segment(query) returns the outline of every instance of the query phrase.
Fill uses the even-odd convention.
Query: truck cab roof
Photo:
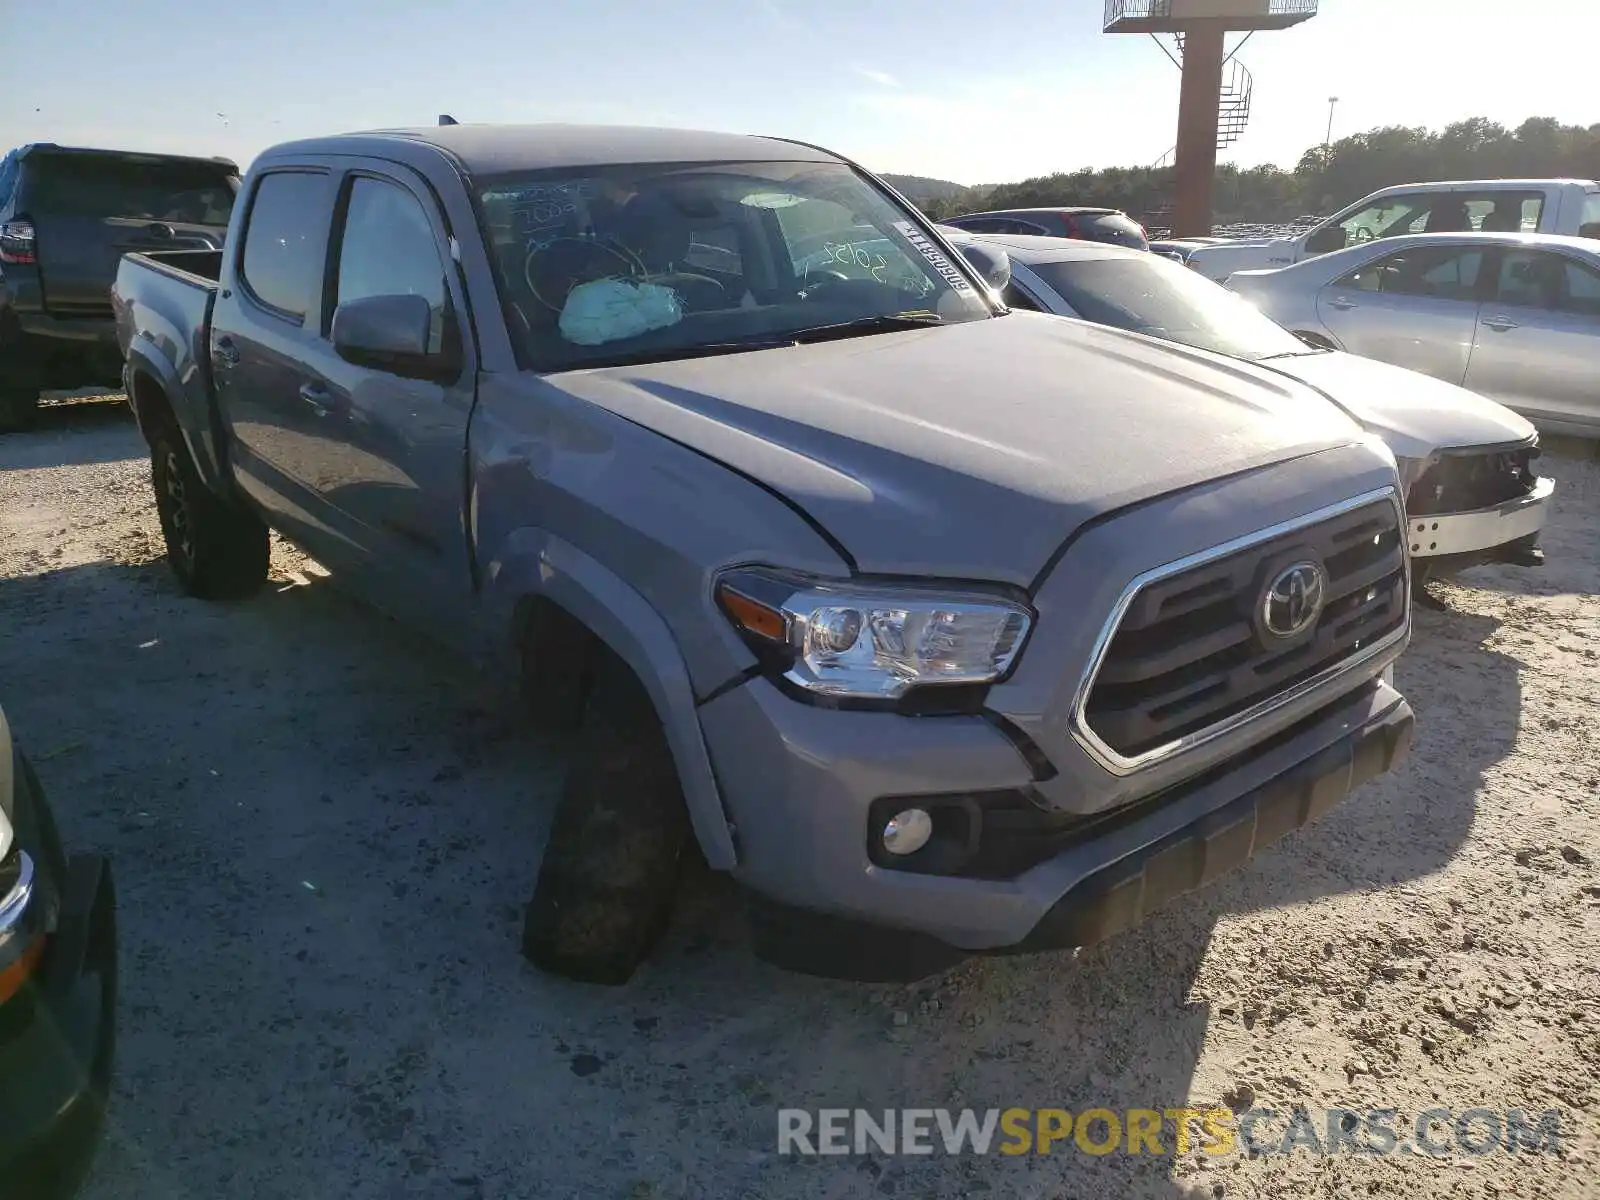
[[[722,161],[839,161],[835,155],[803,143],[771,137],[664,128],[576,124],[466,124],[384,129],[344,134],[280,144],[263,153],[262,161],[321,154],[364,155],[393,159],[399,146],[428,146],[455,160],[471,175],[495,175],[509,172],[605,166],[621,163],[711,162]]]
[[[1563,187],[1594,188],[1597,184],[1591,180],[1546,177],[1538,178],[1432,181],[1414,182],[1389,186],[1373,192],[1367,199],[1388,194],[1421,191],[1443,191],[1468,190],[1480,192],[1540,190],[1553,187]]]

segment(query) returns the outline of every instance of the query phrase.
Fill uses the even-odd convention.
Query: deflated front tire
[[[691,829],[672,754],[648,693],[624,663],[613,654],[603,651],[585,707],[583,723],[526,914],[522,947],[524,955],[541,969],[579,981],[613,985],[625,984],[656,943],[669,922]]]

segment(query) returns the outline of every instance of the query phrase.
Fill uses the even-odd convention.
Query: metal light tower
[[[1208,236],[1212,225],[1211,203],[1217,156],[1226,33],[1288,28],[1316,16],[1319,0],[1106,0],[1104,31],[1110,33],[1174,34],[1181,39],[1182,79],[1175,163],[1176,183],[1173,210],[1174,236]]]

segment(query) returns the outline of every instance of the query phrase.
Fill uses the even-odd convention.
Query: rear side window
[[[169,162],[112,156],[43,154],[29,158],[28,206],[36,217],[54,216],[105,219],[117,218],[226,227],[231,213],[237,182],[229,168],[218,164]]]
[[[1600,191],[1590,191],[1585,194],[1580,220],[1579,235],[1590,238],[1600,238]]]
[[[302,318],[312,310],[320,279],[320,257],[331,216],[326,175],[308,172],[276,172],[263,175],[255,187],[246,230],[240,271],[245,286],[257,300],[291,318]]]
[[[1496,301],[1509,305],[1590,316],[1600,315],[1600,275],[1586,266],[1564,256],[1546,252],[1515,250],[1504,255],[1496,291]]]
[[[1145,249],[1148,245],[1142,228],[1130,218],[1121,213],[1072,214],[1067,218],[1070,224],[1081,238]]]

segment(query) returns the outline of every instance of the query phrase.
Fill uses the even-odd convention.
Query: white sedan
[[[1600,293],[1600,245],[1591,239],[1532,234],[1413,234],[1369,241],[1280,269],[1235,272],[1226,283],[1281,325],[1329,345],[1419,371],[1503,402],[1550,432],[1600,436]]]
[[[1004,250],[1012,271],[1004,295],[1009,304],[1122,328],[1250,362],[1308,384],[1386,442],[1397,457],[1403,484],[1415,581],[1488,561],[1537,566],[1544,557],[1538,545],[1555,483],[1536,474],[1533,463],[1539,452],[1537,432],[1528,420],[1500,404],[1455,385],[1371,359],[1307,344],[1224,288],[1162,256],[1113,246],[1009,235],[977,236],[941,227],[958,249]]]

